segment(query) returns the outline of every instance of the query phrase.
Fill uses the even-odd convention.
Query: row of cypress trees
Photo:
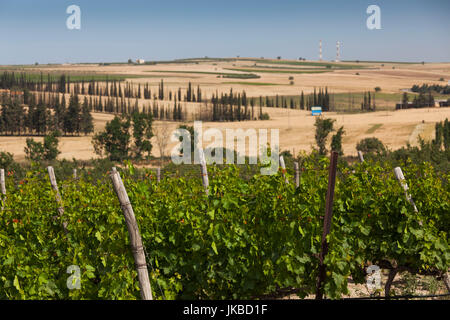
[[[275,97],[271,97],[267,96],[264,98],[260,95],[259,101],[259,105],[265,107],[285,108],[305,110],[311,110],[311,106],[321,106],[323,111],[329,111],[331,107],[331,97],[328,91],[327,87],[318,89],[315,88],[313,93],[307,95],[306,96],[302,90],[297,103],[297,99],[294,97],[287,98],[282,96],[280,98],[277,94]]]
[[[67,105],[65,95],[53,94],[47,96],[46,98],[44,94],[31,94],[27,95],[28,105],[23,104],[20,98],[11,96],[4,93],[1,97],[0,124],[0,135],[46,135],[51,132],[58,131],[66,135],[78,135],[82,133],[86,135],[94,131],[93,120],[90,110],[87,98],[81,104],[77,95],[71,95]]]
[[[188,83],[188,88],[183,96],[181,87],[175,91],[167,90],[162,79],[158,85],[158,92],[153,92],[153,94],[149,83],[134,85],[129,82],[123,84],[123,80],[109,79],[98,81],[93,79],[89,80],[79,79],[75,81],[71,81],[70,77],[63,74],[56,78],[48,73],[46,78],[42,73],[40,75],[23,73],[18,74],[6,71],[0,76],[0,89],[26,89],[30,91],[45,92],[73,93],[79,95],[89,95],[124,98],[134,98],[150,100],[150,99],[159,100],[175,100],[189,102],[203,102],[202,93],[200,86],[193,90],[191,82]]]

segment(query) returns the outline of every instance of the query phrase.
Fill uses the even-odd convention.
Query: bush
[[[294,78],[295,77],[291,76],[290,75],[289,80],[294,80]]]
[[[60,152],[58,149],[59,142],[58,137],[60,136],[59,132],[54,132],[44,137],[44,143],[38,142],[31,138],[26,138],[26,146],[24,149],[26,155],[26,159],[38,162],[45,160],[51,161],[56,159]]]
[[[37,162],[41,162],[44,158],[44,147],[42,143],[41,142],[37,142],[33,139],[31,138],[27,138],[26,141],[26,147],[24,148],[25,154],[26,159],[29,160]]]
[[[375,92],[380,92],[381,90],[382,89],[378,86],[376,87],[375,88]]]
[[[7,170],[14,162],[13,156],[11,153],[7,152],[0,152],[0,168]]]
[[[378,139],[374,137],[370,137],[372,138],[366,138],[362,140],[357,144],[356,149],[366,154],[369,153],[373,153],[380,154],[385,153],[386,149],[382,142]]]
[[[270,118],[269,114],[267,113],[262,113],[260,119],[261,120],[269,120]]]
[[[320,155],[326,155],[327,151],[326,146],[325,146],[328,135],[333,131],[333,125],[335,121],[334,119],[329,119],[321,118],[317,117],[314,125],[316,128],[315,133],[315,137],[316,143],[318,147],[318,151]]]

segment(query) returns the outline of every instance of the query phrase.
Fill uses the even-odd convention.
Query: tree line
[[[49,94],[46,98],[43,93],[38,94],[27,93],[24,99],[28,103],[24,105],[19,98],[3,93],[0,99],[0,135],[36,135],[41,136],[46,135],[51,132],[57,131],[66,135],[78,135],[82,133],[86,135],[93,132],[94,126],[88,99],[86,97],[81,104],[77,95],[71,95],[67,103],[64,95],[54,94]]]
[[[421,86],[417,85],[413,85],[411,88],[412,93],[413,92],[420,93],[428,93],[435,92],[439,94],[450,94],[450,85],[438,85],[434,84],[430,85],[426,84],[422,84]]]
[[[370,91],[368,92],[364,92],[363,102],[361,104],[361,110],[364,111],[375,111],[376,107],[375,96],[375,94],[371,95]]]
[[[298,98],[294,97],[287,98],[287,97],[276,95],[275,97],[271,97],[267,96],[265,97],[259,96],[259,106],[263,107],[282,108],[289,109],[311,110],[311,107],[316,106],[321,106],[323,111],[330,111],[332,107],[332,97],[329,93],[327,87],[323,88],[319,88],[318,91],[315,87],[313,93],[305,95],[303,90]]]
[[[81,79],[71,80],[70,76],[63,74],[56,77],[49,74],[45,78],[42,73],[40,75],[23,73],[17,74],[17,73],[5,71],[0,77],[0,89],[7,89],[12,90],[17,89],[40,92],[67,93],[71,93],[79,95],[87,95],[108,97],[121,98],[133,98],[149,100],[175,100],[189,102],[202,102],[203,100],[201,89],[199,85],[194,89],[190,81],[186,90],[179,89],[174,91],[166,89],[162,78],[159,84],[157,92],[152,92],[149,82],[142,85],[138,82],[137,86],[129,82],[123,84],[123,80],[109,79],[98,81],[93,79],[89,80]]]
[[[410,103],[408,94],[404,91],[402,98],[402,102],[396,105],[396,109],[420,108],[430,107],[434,107],[435,105],[434,97],[432,95],[430,90],[426,94],[422,92],[418,93],[420,94],[415,96],[412,102]]]

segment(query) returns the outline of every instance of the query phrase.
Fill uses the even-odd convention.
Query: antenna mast
[[[319,45],[319,61],[322,61],[322,40],[320,40]]]

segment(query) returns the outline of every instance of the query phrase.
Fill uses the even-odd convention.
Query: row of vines
[[[299,288],[298,296],[304,297],[315,292],[318,270],[328,177],[329,159],[318,161],[306,160],[302,162],[299,187],[295,186],[289,170],[286,174],[290,183],[286,183],[281,172],[273,176],[256,175],[246,180],[239,176],[239,169],[232,165],[220,168],[209,166],[210,192],[206,196],[200,179],[164,178],[158,183],[150,170],[144,178],[136,179],[132,165],[120,172],[136,216],[147,255],[152,290],[155,299],[241,299],[258,297],[281,288]],[[12,172],[7,178],[7,195],[0,208],[0,299],[139,299],[139,285],[124,218],[116,195],[107,174],[103,180],[93,181],[87,177],[58,181],[65,211],[62,218],[67,224],[67,234],[57,216],[58,204],[45,171],[36,170],[28,173],[25,179],[15,182]],[[418,211],[414,212],[388,163],[364,163],[349,166],[339,165],[335,191],[331,232],[328,237],[329,249],[324,261],[327,272],[324,287],[324,296],[335,299],[347,294],[348,277],[359,283],[365,283],[365,269],[369,264],[387,261],[416,272],[443,273],[450,267],[450,251],[448,237],[450,226],[450,175],[440,177],[429,164],[418,165],[410,164],[402,168]],[[72,265],[79,266],[81,273],[81,288],[72,290],[67,288],[67,268]]]

